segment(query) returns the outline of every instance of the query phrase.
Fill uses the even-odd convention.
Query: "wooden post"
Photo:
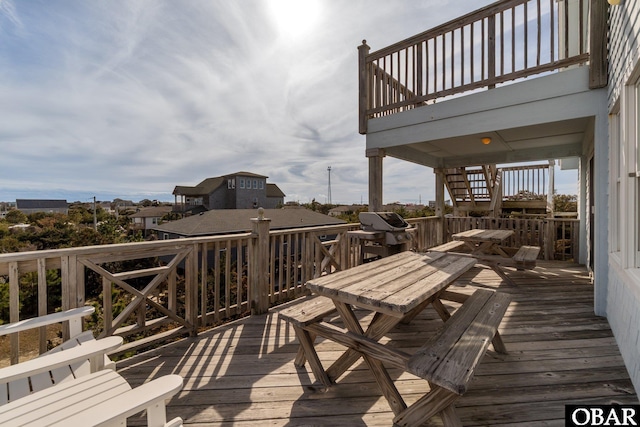
[[[595,89],[605,87],[608,83],[608,62],[607,58],[608,54],[607,48],[608,12],[609,5],[605,1],[599,0],[590,0],[590,42],[589,53],[590,57],[589,64],[589,89]]]
[[[43,316],[48,314],[47,310],[48,292],[47,288],[46,265],[46,260],[43,258],[38,258],[37,261],[38,287],[38,316]],[[47,340],[46,327],[41,327],[39,330],[39,354],[45,353],[47,350]]]
[[[75,307],[73,306],[72,301],[75,297],[75,288],[73,285],[74,280],[71,279],[72,274],[74,274],[73,279],[75,279],[75,270],[71,268],[70,256],[61,256],[61,282],[62,288],[61,292],[62,296],[61,306],[62,310],[67,310]],[[65,341],[70,339],[68,324],[65,322],[62,326],[62,339]]]
[[[195,243],[191,245],[191,249],[187,254],[185,260],[185,320],[193,327],[189,334],[192,336],[197,336],[198,298],[198,253],[199,245]]]
[[[19,304],[20,300],[19,295],[20,290],[19,281],[20,277],[18,262],[9,262],[9,322],[14,323],[20,321],[20,311]],[[19,362],[19,335],[14,333],[10,335],[10,362],[12,365]]]
[[[366,149],[366,155],[369,159],[369,200],[368,211],[371,212],[382,211],[383,189],[383,160],[385,153],[383,149],[374,148],[374,149]]]
[[[208,299],[208,243],[202,243],[201,248],[201,255],[200,259],[201,267],[200,269],[201,273],[201,282],[200,286],[201,298],[200,303],[201,321],[201,325],[205,326],[210,324],[209,319],[207,315]]]
[[[444,188],[444,174],[442,169],[434,169],[434,173],[436,174],[435,186],[436,184],[435,193],[436,199],[435,214],[438,219],[438,224],[436,232],[437,245],[444,244],[445,228],[445,219],[444,215],[445,211]]]
[[[555,235],[555,221],[552,219],[548,219],[543,221],[543,225],[544,233],[545,237],[543,241],[543,255],[545,260],[554,260],[554,251],[556,238]]]
[[[358,47],[358,53],[359,59],[358,63],[359,71],[359,134],[367,134],[367,116],[366,112],[369,106],[369,79],[370,77],[367,72],[367,67],[366,58],[369,54],[370,48],[366,43],[366,40],[363,40],[363,44]]]
[[[250,280],[251,292],[251,314],[255,315],[267,313],[269,306],[268,288],[269,282],[269,243],[270,219],[264,217],[264,208],[258,208],[258,218],[251,218],[253,239],[251,241],[252,248],[251,253],[253,257],[249,259],[251,272]]]
[[[487,78],[491,81],[495,79],[496,57],[496,31],[495,15],[492,15],[487,18],[488,26],[488,45],[487,50],[488,57],[487,61],[488,73]],[[495,83],[493,83],[488,85],[488,88],[491,89],[495,88]],[[501,58],[502,62],[505,59]]]
[[[549,181],[547,193],[547,214],[551,217],[553,217],[554,209],[554,200],[555,182],[554,178],[555,174],[555,160],[549,160]]]

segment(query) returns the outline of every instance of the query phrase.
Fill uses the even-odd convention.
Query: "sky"
[[[329,165],[332,204],[368,203],[368,164],[365,154],[365,136],[358,134],[357,49],[364,39],[374,51],[494,2],[487,0],[113,0],[0,0],[0,201],[31,198],[79,200],[150,199],[173,201],[172,191],[176,185],[193,186],[207,178],[245,171],[265,175],[286,194],[285,201],[328,203]],[[384,161],[384,203],[424,203],[435,198],[434,174],[431,169],[387,157]],[[577,172],[556,174],[557,192],[576,194]]]

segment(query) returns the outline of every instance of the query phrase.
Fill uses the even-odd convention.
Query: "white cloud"
[[[324,201],[327,196],[327,166],[332,166],[332,202],[346,203],[367,202],[368,162],[364,154],[365,138],[357,133],[357,47],[366,38],[373,51],[483,6],[492,1],[378,0],[317,0],[318,10],[311,15],[303,10],[286,17],[278,24],[270,7],[285,0],[194,0],[182,2],[156,0],[66,1],[29,2],[0,0],[0,129],[3,170],[0,200],[24,197],[24,189],[96,193],[117,197],[146,194],[163,195],[168,201],[175,185],[193,185],[205,178],[245,170],[266,175],[288,195],[287,200]],[[434,197],[432,170],[387,158],[385,162],[385,201],[424,202]]]

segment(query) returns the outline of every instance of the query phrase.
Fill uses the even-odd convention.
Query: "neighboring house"
[[[283,205],[285,195],[276,185],[265,182],[268,177],[248,172],[238,172],[233,174],[210,178],[204,180],[194,187],[184,186],[176,186],[173,192],[175,199],[175,211],[187,214],[193,214],[214,209],[248,209],[262,207],[266,209],[272,209]]]
[[[366,210],[366,205],[345,205],[343,206],[338,206],[329,210],[328,215],[335,217],[342,215],[350,215],[359,210]]]
[[[132,220],[131,228],[135,230],[142,230],[146,236],[148,231],[159,225],[161,218],[172,212],[172,206],[156,206],[154,207],[140,208],[133,214],[128,217]]]
[[[546,2],[524,1],[497,2],[466,16],[387,47],[377,46],[373,53],[364,42],[360,47],[360,132],[366,135],[366,155],[369,160],[369,198],[371,210],[380,210],[383,198],[383,160],[388,156],[433,168],[436,174],[436,212],[443,210],[446,170],[482,165],[572,159],[579,169],[579,262],[586,265],[593,274],[595,313],[607,317],[636,390],[640,390],[640,47],[640,1],[623,1],[611,6],[603,0],[561,0]],[[506,13],[512,24],[499,25]],[[485,37],[487,25],[495,36]]]
[[[40,212],[47,213],[57,213],[68,214],[68,204],[66,200],[56,200],[34,199],[16,199],[16,208],[27,215]]]
[[[192,237],[247,232],[252,230],[252,224],[251,219],[258,216],[257,209],[242,209],[234,210],[222,209],[220,210],[213,210],[156,226],[152,228],[157,231],[159,239],[171,239],[185,237]],[[264,217],[271,220],[270,225],[271,230],[343,224],[347,222],[329,216],[300,207],[300,208],[264,209]]]
[[[98,203],[99,208],[100,207],[106,212],[110,214],[114,214],[115,213],[115,209],[112,208],[112,203],[107,201],[102,201]]]

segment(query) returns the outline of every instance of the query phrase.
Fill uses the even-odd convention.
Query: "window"
[[[622,267],[627,268],[640,268],[640,149],[639,145],[640,135],[640,64],[638,64],[633,74],[633,84],[626,87],[619,117],[620,125],[616,143],[613,128],[611,134],[612,141],[610,157],[617,157],[612,159],[612,175],[611,184],[612,198],[611,203],[619,206],[615,219],[619,221],[619,230],[618,241],[612,241],[620,247]],[[619,170],[613,170],[616,166]],[[617,196],[617,200],[612,199]]]
[[[259,182],[259,187],[262,191],[264,188],[264,182],[265,181],[261,180]]]
[[[610,220],[611,250],[614,252],[620,252],[622,239],[621,232],[622,207],[621,206],[621,179],[622,145],[620,127],[620,114],[617,112],[610,116],[610,130],[611,154],[610,159],[611,163],[610,167],[612,179],[611,182],[611,190],[610,211],[609,216]]]
[[[244,189],[245,187],[245,182],[244,178],[240,178],[239,181],[239,185],[240,189]]]
[[[253,182],[253,189],[258,189],[258,184],[256,179],[254,179]]]
[[[235,179],[233,178],[229,179],[228,178],[227,184],[228,182],[228,189],[235,189]]]
[[[629,194],[630,206],[628,210],[630,214],[627,221],[629,228],[628,235],[635,236],[633,244],[633,266],[640,269],[640,142],[640,79],[635,82],[634,90],[635,100],[634,105],[635,111],[633,123],[634,132],[632,137],[627,138],[626,143],[627,147],[628,168],[628,183],[629,189],[627,194]],[[625,163],[623,158],[622,163]]]

